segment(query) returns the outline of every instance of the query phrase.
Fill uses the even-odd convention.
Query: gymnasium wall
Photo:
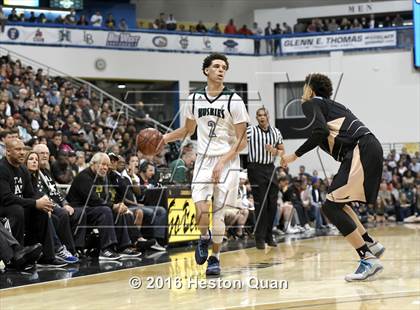
[[[336,96],[336,100],[346,105],[374,132],[381,142],[420,142],[420,72],[413,69],[412,52],[394,50],[390,51],[349,53],[335,52],[330,54],[280,58],[264,57],[230,56],[231,69],[228,74],[225,82],[248,83],[250,118],[255,122],[255,109],[263,103],[269,108],[272,121],[275,115],[274,100],[274,82],[287,82],[286,71],[291,81],[302,81],[308,72],[328,72],[335,86],[337,86],[341,72],[345,72]],[[179,82],[182,101],[188,94],[190,81],[204,81],[205,79],[201,72],[203,54],[194,54],[120,51],[87,49],[17,46],[8,45],[6,47],[71,75],[88,78],[144,80],[170,80]],[[319,162],[315,153],[305,156],[301,163],[320,169]],[[95,62],[99,57],[106,61],[106,70],[98,71],[95,67]],[[302,141],[290,140],[285,142],[288,150],[295,150]],[[326,160],[327,171],[335,171],[335,164]],[[257,90],[261,96],[263,102],[257,101]]]

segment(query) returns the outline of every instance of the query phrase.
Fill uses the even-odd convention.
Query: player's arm
[[[237,157],[241,151],[247,147],[247,122],[241,122],[243,123],[234,124],[236,139],[236,141],[231,148],[228,153],[227,153],[221,157],[213,170],[212,177],[214,182],[218,182],[222,171],[224,166],[231,160]]]
[[[319,105],[312,100],[302,103],[302,109],[305,116],[311,123],[312,127],[312,131],[311,136],[292,154],[284,155],[282,159],[283,166],[294,161],[319,145],[321,141],[329,135],[329,129],[327,123]]]
[[[189,136],[191,136],[195,131],[196,125],[196,121],[192,119],[188,118],[187,117],[184,126],[164,135],[163,134],[163,139],[162,139],[164,144],[175,141],[179,140],[183,140]]]
[[[305,102],[302,106],[305,115],[307,119],[313,122],[311,136],[296,150],[295,154],[297,157],[301,157],[306,153],[310,151],[319,145],[324,138],[328,137],[329,133],[329,129],[327,123],[319,105],[315,102]]]

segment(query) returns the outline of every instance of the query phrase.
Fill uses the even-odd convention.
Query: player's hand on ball
[[[287,165],[295,161],[298,158],[294,153],[292,154],[283,155],[281,158],[281,166],[283,167],[287,167]]]
[[[165,136],[167,135],[163,135],[162,138],[156,148],[155,154],[160,154],[163,150],[165,146],[167,143],[165,139]]]
[[[212,177],[212,179],[214,183],[218,183],[220,179],[220,177],[224,167],[224,162],[219,160],[217,164],[215,166],[213,170]]]

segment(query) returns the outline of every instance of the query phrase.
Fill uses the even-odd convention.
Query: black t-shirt
[[[25,208],[28,207],[35,207],[36,203],[36,195],[33,189],[30,175],[26,167],[22,166],[17,167],[13,166],[8,162],[6,158],[3,158],[0,162],[0,207],[5,207],[13,205],[19,205]]]

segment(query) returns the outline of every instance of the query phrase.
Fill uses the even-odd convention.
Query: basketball
[[[136,142],[138,150],[140,150],[141,153],[145,155],[154,155],[158,153],[157,148],[159,144],[162,139],[162,134],[157,130],[153,128],[148,128],[141,130],[137,136]]]

